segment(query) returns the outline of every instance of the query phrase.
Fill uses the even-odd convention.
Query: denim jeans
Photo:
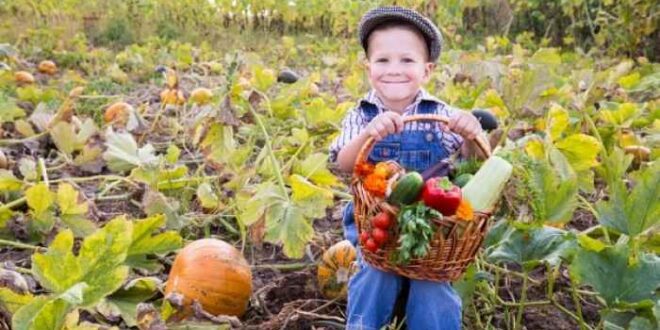
[[[344,211],[343,221],[345,238],[353,243],[358,248],[358,270],[348,282],[347,330],[355,330],[362,329],[366,330],[379,329],[390,322],[394,306],[404,281],[409,281],[410,289],[406,306],[406,323],[409,330],[453,330],[461,328],[462,311],[461,300],[449,282],[437,282],[408,279],[395,274],[382,271],[371,266],[362,259],[359,246],[357,244],[357,231],[353,215],[353,204],[349,203]]]

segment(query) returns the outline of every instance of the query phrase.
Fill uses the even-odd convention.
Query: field
[[[232,1],[172,0],[52,1],[0,1],[0,189],[0,329],[344,329],[346,298],[323,295],[316,272],[326,250],[343,239],[342,209],[351,198],[350,174],[342,173],[328,161],[328,147],[339,131],[343,117],[369,89],[363,66],[364,55],[354,34],[360,15],[376,4],[394,1]],[[500,127],[488,134],[495,153],[515,166],[476,260],[454,285],[463,300],[464,329],[657,329],[660,324],[660,163],[660,118],[659,9],[653,1],[472,1],[398,1],[428,14],[439,22],[447,43],[426,90],[461,110],[486,109],[497,117]],[[181,297],[164,296],[176,255],[185,245],[203,238],[218,238],[234,247],[251,275],[251,288],[238,292],[227,286],[214,288],[232,298],[219,304],[236,306],[236,295],[245,294],[248,305],[242,316],[215,315],[197,305],[192,311],[181,306]],[[218,271],[211,263],[196,265],[200,270]],[[402,312],[388,328],[400,329]],[[330,280],[342,282],[337,273]]]

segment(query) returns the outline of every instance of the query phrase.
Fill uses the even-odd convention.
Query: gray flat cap
[[[360,41],[365,51],[367,50],[367,44],[368,38],[372,31],[379,25],[389,21],[401,21],[409,23],[417,28],[425,38],[429,52],[431,62],[436,62],[441,52],[443,41],[442,35],[436,25],[430,20],[424,16],[413,10],[396,6],[389,6],[387,7],[381,7],[371,10],[364,15],[361,20],[358,28]]]

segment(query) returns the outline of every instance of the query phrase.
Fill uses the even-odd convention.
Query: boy
[[[428,94],[421,86],[428,82],[442,48],[442,37],[437,27],[429,20],[415,11],[398,7],[382,7],[370,11],[363,16],[359,26],[359,37],[367,58],[366,68],[372,89],[344,119],[342,131],[330,148],[330,160],[336,162],[340,170],[352,172],[359,151],[369,137],[373,137],[377,142],[368,158],[373,162],[394,159],[407,169],[421,172],[459,150],[463,156],[482,156],[472,141],[482,131],[478,120],[470,113],[453,109]],[[449,283],[412,280],[371,267],[358,257],[360,268],[349,282],[347,317],[347,329],[379,329],[390,321],[393,308],[404,281],[409,281],[410,289],[406,309],[407,328],[414,330],[461,329],[461,301]],[[408,124],[404,127],[402,117],[420,113],[443,115],[450,118],[449,131],[440,125]],[[345,209],[343,222],[346,238],[357,246],[357,232],[353,217],[352,203]]]

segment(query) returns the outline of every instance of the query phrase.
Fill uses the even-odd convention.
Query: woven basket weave
[[[371,265],[384,271],[390,272],[413,279],[436,281],[455,281],[462,275],[467,267],[473,260],[484,238],[490,217],[490,213],[475,212],[473,221],[458,220],[455,216],[447,216],[440,219],[432,219],[437,229],[430,243],[429,253],[424,258],[414,258],[406,264],[397,264],[393,262],[398,245],[398,234],[396,225],[391,226],[388,233],[390,238],[375,252],[371,252],[366,249],[361,250],[364,259]],[[359,233],[365,231],[370,232],[373,228],[370,219],[381,211],[385,211],[398,215],[399,208],[388,203],[384,199],[372,196],[363,186],[361,179],[354,173],[352,181],[352,189],[354,197],[354,214]],[[435,115],[412,115],[404,118],[404,123],[416,121],[433,121],[447,124],[449,121],[447,117]],[[376,141],[370,138],[358,153],[356,163],[365,162]],[[477,145],[485,155],[490,156],[490,151],[484,139],[479,136],[475,141]]]

